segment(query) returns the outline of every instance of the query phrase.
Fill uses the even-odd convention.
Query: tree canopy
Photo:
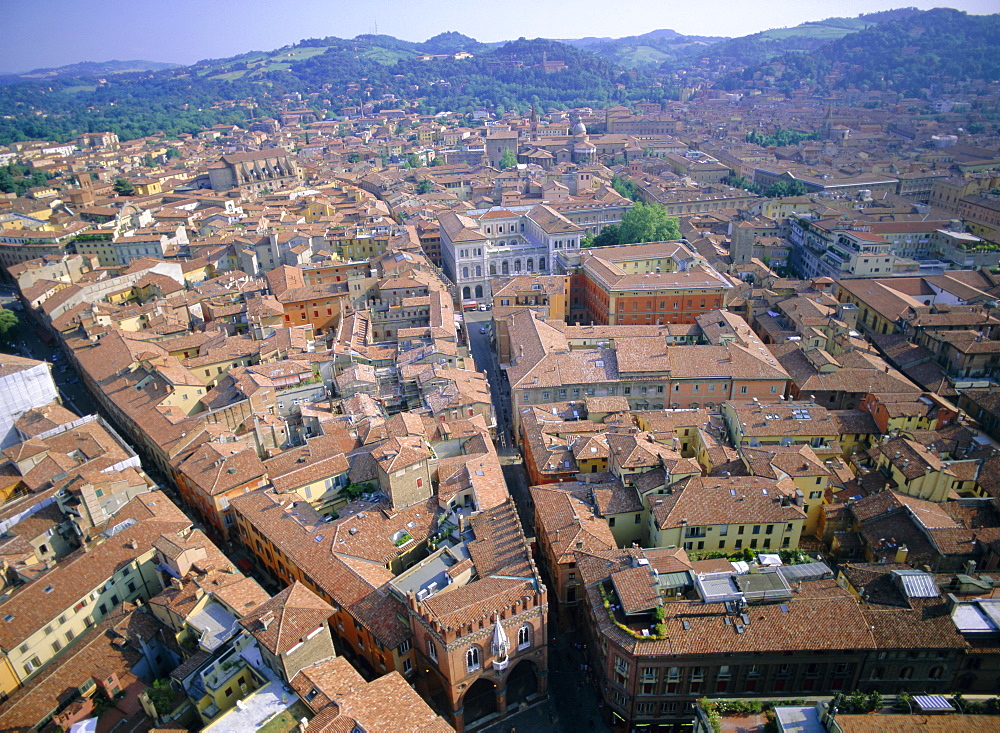
[[[680,236],[678,220],[667,215],[666,210],[662,205],[638,203],[627,212],[623,217],[617,233],[619,244],[677,240]]]
[[[509,148],[504,151],[499,162],[499,166],[503,170],[516,167],[517,163],[517,159],[516,154]]]
[[[16,314],[10,310],[0,308],[0,342],[7,342],[10,335],[17,326],[19,322]]]
[[[132,183],[123,178],[117,178],[112,185],[113,190],[120,196],[129,196],[135,194],[135,189]]]

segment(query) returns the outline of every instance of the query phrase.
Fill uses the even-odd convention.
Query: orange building
[[[683,242],[656,242],[613,247],[593,248],[581,252],[581,278],[574,278],[573,301],[586,305],[586,319],[598,324],[619,325],[652,325],[670,323],[694,323],[697,315],[723,307],[732,284]]]
[[[335,328],[340,318],[343,300],[348,294],[347,278],[338,274],[331,274],[324,278],[317,274],[311,274],[310,279],[315,279],[317,284],[306,285],[302,267],[284,265],[267,273],[267,280],[276,299],[282,306],[285,326],[311,326],[314,334],[319,336]],[[329,280],[319,285],[321,279]]]

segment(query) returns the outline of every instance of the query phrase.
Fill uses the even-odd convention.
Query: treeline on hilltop
[[[374,103],[378,109],[398,106],[398,99],[419,99],[417,111],[425,114],[445,110],[466,114],[482,106],[492,111],[515,110],[526,113],[532,103],[550,109],[668,99],[671,91],[653,87],[652,79],[636,72],[623,72],[597,56],[554,41],[520,39],[471,59],[419,61],[414,53],[390,63],[379,53],[387,49],[366,38],[348,41],[323,39],[304,42],[330,44],[326,52],[294,63],[286,69],[257,72],[251,80],[240,78],[231,81],[210,78],[202,62],[192,67],[155,73],[117,75],[95,88],[83,79],[63,79],[41,84],[23,82],[0,87],[0,109],[7,117],[0,119],[0,144],[33,139],[68,140],[85,132],[111,130],[125,141],[163,130],[167,136],[245,120],[246,110],[229,106],[231,100],[251,101],[259,111],[266,111],[280,95],[319,93],[306,102],[312,109],[334,113],[347,104]],[[567,69],[547,74],[540,66],[544,60],[565,62]],[[240,68],[240,56],[226,62],[226,69]]]
[[[343,106],[365,103],[381,108],[401,106],[400,100],[414,100],[416,111],[425,114],[447,111],[464,114],[477,110],[527,112],[532,103],[543,110],[585,106],[598,107],[647,101],[661,103],[680,98],[679,82],[671,63],[628,70],[585,49],[545,39],[511,41],[501,45],[483,44],[456,33],[445,33],[419,44],[383,36],[311,39],[272,53],[255,52],[170,70],[116,74],[103,82],[81,77],[19,82],[0,87],[0,144],[33,139],[66,141],[86,132],[111,130],[124,141],[162,131],[171,136],[221,124],[240,124],[251,112],[272,115],[283,95],[298,93],[316,113],[336,115]],[[953,10],[915,11],[903,8],[885,23],[882,14],[844,21],[868,26],[807,52],[789,52],[722,77],[714,83],[728,89],[740,89],[771,75],[786,93],[804,83],[832,89],[853,86],[915,94],[942,80],[1000,79],[1000,56],[993,45],[1000,36],[1000,15],[976,16]],[[691,49],[700,58],[736,57],[738,67],[758,57],[770,59],[775,44],[805,44],[794,39],[774,40],[759,35]],[[417,55],[472,50],[474,58],[421,61]],[[541,67],[543,60],[564,62],[567,69],[547,74]]]
[[[68,141],[86,132],[113,131],[123,140],[134,139],[162,131],[172,137],[180,133],[194,133],[217,124],[237,124],[246,120],[246,110],[229,106],[213,110],[213,105],[255,96],[259,91],[254,85],[199,79],[175,79],[168,73],[124,75],[111,83],[80,92],[80,79],[53,80],[43,85],[26,81],[0,87],[0,144],[30,140]]]
[[[810,53],[788,52],[771,61],[746,67],[719,80],[724,88],[735,89],[760,76],[773,76],[788,91],[799,85],[817,85],[823,92],[855,87],[864,90],[894,91],[905,96],[924,97],[923,91],[943,81],[995,80],[1000,78],[1000,55],[996,51],[996,43],[1000,35],[1000,15],[977,16],[950,9],[939,8],[929,11],[907,14],[889,22],[873,25],[823,45]]]

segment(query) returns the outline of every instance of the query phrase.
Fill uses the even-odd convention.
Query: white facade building
[[[584,230],[547,205],[540,204],[531,206],[495,207],[458,213],[449,211],[439,215],[442,262],[446,274],[455,284],[462,300],[492,299],[491,278],[523,274],[549,274],[555,265],[555,258],[560,252],[579,249]]]
[[[0,450],[17,443],[21,440],[13,426],[17,419],[28,410],[44,406],[59,399],[59,394],[52,377],[49,363],[6,354],[0,354]]]

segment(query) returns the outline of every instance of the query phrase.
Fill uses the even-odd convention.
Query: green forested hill
[[[1000,79],[1000,58],[995,45],[1000,35],[1000,15],[976,16],[952,10],[920,11],[905,9],[851,19],[836,19],[710,44],[664,30],[620,40],[584,39],[578,46],[540,38],[487,45],[456,33],[443,33],[420,44],[384,36],[360,36],[354,39],[314,38],[270,52],[254,51],[226,59],[202,61],[190,66],[157,71],[125,72],[102,78],[86,74],[35,81],[23,79],[0,85],[0,144],[29,139],[67,140],[87,131],[112,130],[125,140],[163,131],[171,135],[244,120],[251,106],[258,113],[275,112],[283,96],[296,92],[317,113],[335,115],[342,107],[365,102],[392,108],[409,99],[421,112],[526,109],[533,103],[547,109],[677,99],[678,71],[706,59],[727,68],[723,77],[700,65],[701,82],[735,90],[772,76],[785,92],[807,83],[821,89],[854,86],[912,94],[945,81],[992,80]],[[424,54],[452,54],[459,50],[472,52],[475,58],[420,60]],[[547,74],[539,67],[543,59],[565,62],[566,70]],[[651,62],[635,68],[637,55]]]
[[[1000,57],[996,45],[1000,35],[1000,15],[977,16],[950,9],[934,9],[865,28],[823,45],[808,54],[791,52],[745,69],[721,81],[723,85],[733,88],[758,74],[771,75],[789,87],[805,84],[815,84],[828,91],[850,87],[894,91],[909,96],[924,96],[920,91],[941,83],[1000,79]]]

